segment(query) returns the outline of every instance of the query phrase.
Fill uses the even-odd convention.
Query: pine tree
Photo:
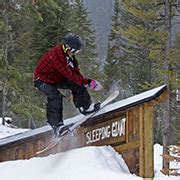
[[[84,7],[83,0],[75,0],[73,4],[72,2],[71,9],[70,25],[69,29],[74,33],[77,34],[81,37],[83,41],[84,47],[82,51],[78,56],[79,61],[82,71],[87,77],[96,78],[100,79],[100,77],[98,77],[100,74],[100,70],[99,63],[97,59],[97,48],[96,41],[95,37],[94,32],[91,28],[91,23],[89,19],[88,21],[88,13],[86,8]]]
[[[151,1],[138,0],[136,1],[122,0],[121,6],[117,9],[120,13],[119,17],[121,22],[121,27],[115,31],[117,36],[110,42],[117,41],[119,37],[118,44],[122,52],[119,57],[119,63],[117,59],[111,59],[111,65],[114,60],[114,64],[119,64],[119,66],[123,65],[126,61],[127,78],[130,86],[134,92],[138,92],[151,87],[166,83],[168,87],[168,91],[170,95],[167,100],[163,107],[159,108],[161,112],[161,116],[158,117],[163,120],[163,138],[164,152],[166,152],[168,144],[170,143],[170,131],[171,122],[174,117],[174,107],[172,103],[172,95],[177,87],[175,79],[176,79],[177,70],[176,68],[178,61],[178,55],[177,50],[173,48],[172,43],[172,31],[171,33],[172,25],[172,19],[176,12],[177,5],[177,1],[170,0],[158,1],[159,0]],[[127,40],[124,48],[122,48],[124,44],[123,38]],[[164,162],[164,167],[167,166]],[[131,19],[127,18],[131,16]],[[116,48],[117,52],[119,50]]]
[[[17,118],[16,125],[33,127],[31,123],[41,125],[46,122],[39,123],[39,120],[45,120],[45,97],[39,94],[39,93],[33,86],[32,80],[33,78],[33,72],[38,60],[43,53],[56,44],[61,43],[64,36],[71,29],[82,37],[86,46],[83,50],[82,54],[78,57],[82,63],[82,68],[85,75],[88,68],[87,76],[96,70],[98,71],[98,65],[96,61],[96,46],[93,32],[90,27],[90,23],[87,19],[87,13],[81,1],[77,1],[77,3],[72,6],[69,1],[47,0],[34,1],[30,0],[26,1],[20,0],[14,1],[10,0],[5,2],[1,2],[1,15],[0,24],[1,38],[0,57],[2,60],[0,63],[0,91],[3,93],[0,98],[4,102],[1,106],[2,116],[9,115],[16,121]],[[68,109],[69,103],[64,109]],[[97,75],[93,76],[97,78]]]
[[[123,37],[121,31],[121,27],[123,26],[124,20],[123,22],[123,17],[128,15],[124,9],[120,7],[122,7],[120,2],[119,1],[115,1],[114,8],[114,15],[112,18],[112,27],[111,32],[109,38],[109,47],[107,57],[107,63],[105,66],[105,72],[106,76],[105,85],[105,89],[111,89],[113,84],[119,84],[119,88],[121,88],[121,98],[123,98],[129,95],[128,91],[126,95],[124,90],[126,89],[130,82],[129,81],[127,69],[128,61],[125,60],[126,54],[127,54],[126,50],[127,44],[127,39]]]
[[[98,61],[97,52],[97,46],[95,37],[95,33],[92,29],[91,23],[89,19],[88,18],[88,13],[86,8],[84,7],[83,0],[75,0],[71,5],[71,13],[69,25],[69,31],[78,35],[82,38],[84,46],[82,50],[76,57],[79,63],[80,69],[83,75],[87,77],[87,78],[96,79],[100,81],[101,83],[103,80],[103,75],[100,69],[100,62]],[[92,91],[90,91],[91,96],[96,99],[100,99],[104,97],[102,96],[104,95],[95,93]]]
[[[19,50],[16,56],[16,60],[15,64],[20,68],[23,75],[20,86],[23,91],[23,101],[17,105],[16,103],[13,107],[13,110],[23,119],[29,119],[29,121],[35,122],[39,124],[38,120],[44,120],[40,125],[45,123],[46,115],[45,111],[46,107],[45,106],[46,98],[40,94],[40,92],[35,89],[32,82],[33,78],[33,72],[36,64],[40,57],[46,51],[60,42],[65,32],[66,27],[65,26],[67,18],[68,10],[69,6],[67,2],[54,1],[50,0],[46,0],[44,1],[34,1],[33,3],[23,4],[20,14],[22,15],[21,24],[23,31],[20,35],[18,39],[17,46]],[[18,66],[23,64],[22,68]]]
[[[37,62],[42,54],[50,48],[63,41],[64,35],[68,33],[70,28],[74,33],[79,34],[83,39],[84,43],[86,47],[83,50],[80,56],[76,57],[82,62],[81,68],[87,76],[93,72],[97,69],[96,61],[94,61],[96,56],[95,44],[94,40],[93,33],[90,28],[90,23],[87,19],[87,13],[83,6],[83,3],[80,1],[75,4],[71,5],[67,2],[54,0],[54,1],[47,0],[45,1],[38,1],[30,7],[30,13],[34,12],[34,16],[32,19],[33,24],[31,26],[32,30],[28,36],[30,40],[28,61],[27,71],[32,73]],[[74,115],[75,110],[73,105],[66,101],[69,99],[70,93],[61,91],[67,98],[65,98],[64,103],[65,117],[68,117]],[[35,92],[32,90],[30,91],[31,97],[35,96],[37,99],[30,103],[36,104],[35,108],[36,107],[43,107],[40,102],[44,102],[45,98],[40,101]],[[91,72],[86,74],[88,68]],[[26,48],[23,48],[24,52],[26,51]],[[27,85],[26,88],[30,85]]]
[[[9,98],[10,96],[19,91],[19,87],[17,85],[17,81],[21,78],[21,74],[19,72],[17,68],[13,67],[12,63],[13,63],[14,58],[14,54],[15,46],[14,48],[15,38],[15,31],[13,26],[13,22],[16,15],[17,10],[14,3],[10,0],[5,2],[1,2],[1,10],[0,8],[1,13],[0,26],[1,36],[0,59],[1,57],[0,68],[0,75],[1,89],[2,91],[1,96],[2,102],[1,107],[2,105],[1,111],[2,109],[1,115],[4,120],[4,116],[7,116],[7,114],[11,114],[11,112],[9,108],[10,103]]]
[[[45,119],[45,115],[43,102],[42,97],[39,98],[37,90],[36,92],[32,85],[32,81],[34,65],[34,61],[38,61],[31,55],[36,55],[38,51],[34,51],[32,47],[33,40],[34,34],[34,28],[42,19],[42,14],[38,10],[36,5],[30,1],[25,2],[20,0],[15,2],[13,1],[7,1],[2,4],[1,8],[2,14],[1,23],[2,40],[1,55],[2,60],[1,63],[1,80],[3,87],[3,104],[1,109],[3,110],[3,116],[7,114],[13,116],[13,120],[18,119],[17,124],[22,126],[21,120],[26,120],[22,123],[27,127],[27,122],[29,122],[40,119]],[[58,13],[61,9],[55,5],[57,4],[49,0],[41,1],[42,6],[51,6],[52,14],[56,11]]]
[[[70,10],[68,2],[55,0],[47,0],[45,1],[37,1],[33,7],[40,18],[36,18],[34,19],[35,23],[32,33],[33,34],[32,39],[31,47],[33,50],[32,58],[33,60],[37,59],[36,60],[32,65],[33,68],[42,54],[50,48],[61,42],[64,36],[67,32],[69,25]]]
[[[147,25],[143,27],[144,23],[143,20],[138,17],[133,15],[128,8],[126,4],[131,2],[125,2],[115,1],[115,13],[113,19],[112,28],[110,38],[110,42],[107,61],[106,70],[107,78],[108,76],[111,82],[112,78],[115,82],[120,78],[120,86],[126,94],[123,93],[122,98],[126,97],[133,93],[137,93],[142,91],[142,85],[146,83],[151,81],[151,69],[152,64],[148,57],[148,43],[147,38],[145,33],[149,27]],[[108,83],[110,86],[112,85]],[[142,68],[143,65],[143,70]]]

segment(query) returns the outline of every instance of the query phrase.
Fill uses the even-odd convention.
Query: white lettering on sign
[[[124,118],[118,121],[113,122],[109,125],[105,126],[95,129],[92,130],[87,132],[86,135],[87,140],[86,143],[87,144],[93,143],[101,140],[110,138],[111,137],[116,137],[125,135],[125,126],[126,118]]]

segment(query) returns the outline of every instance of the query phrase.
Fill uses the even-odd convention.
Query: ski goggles
[[[70,49],[71,53],[76,54],[80,52],[80,50],[77,50],[73,48]]]
[[[65,53],[68,51],[69,51],[73,54],[76,54],[80,52],[80,50],[75,49],[65,44],[64,46],[63,44],[63,49]]]

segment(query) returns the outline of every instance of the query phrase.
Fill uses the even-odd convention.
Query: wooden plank
[[[113,147],[117,152],[121,153],[127,150],[137,148],[140,146],[140,142],[138,141],[132,141],[134,142],[130,142],[125,144],[114,146]]]
[[[154,168],[153,149],[153,106],[150,106],[150,105],[146,103],[140,107],[140,141],[139,154],[140,152],[139,161],[139,174],[141,177],[152,178],[154,175]]]
[[[127,114],[127,132],[129,132],[125,134],[128,136],[128,137],[125,138],[129,141],[128,142],[139,140],[139,105],[138,107],[132,108],[129,110],[127,112],[128,116]]]
[[[155,106],[163,102],[168,98],[169,94],[167,90],[165,90],[162,94],[154,99],[150,102],[149,103],[150,105]]]
[[[134,142],[130,142],[126,144],[115,146],[112,147],[117,151],[117,152],[121,154],[129,169],[131,173],[138,175],[139,175],[139,141],[132,141]]]
[[[129,111],[127,111],[126,114],[126,120],[125,133],[125,138],[127,144],[129,141],[129,127],[128,129],[129,125]]]
[[[132,174],[136,174],[138,177],[139,173],[139,148],[134,148],[132,149],[128,149],[125,151],[121,153],[121,154],[129,169]]]

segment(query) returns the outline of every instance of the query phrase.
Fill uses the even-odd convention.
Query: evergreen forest
[[[49,49],[55,45],[62,42],[65,35],[70,32],[80,35],[83,40],[84,46],[83,50],[77,57],[81,71],[86,76],[92,79],[96,79],[102,83],[104,87],[103,92],[97,93],[90,91],[92,98],[100,100],[104,99],[113,89],[118,88],[121,92],[118,100],[123,99],[161,85],[167,84],[169,95],[167,101],[158,107],[155,114],[156,118],[155,127],[155,141],[159,143],[175,143],[180,141],[180,33],[173,34],[172,28],[175,24],[180,23],[180,5],[177,0],[115,0],[110,33],[108,37],[108,49],[102,68],[102,60],[98,58],[98,50],[101,51],[98,47],[91,20],[88,17],[88,10],[86,9],[82,0],[65,1],[61,0],[2,0],[0,3],[0,86],[0,107],[1,117],[12,117],[13,122],[16,126],[28,128],[36,128],[46,124],[46,98],[38,91],[33,86],[33,75],[34,69],[40,57]],[[70,91],[62,91],[64,98],[64,118],[75,116],[78,112],[72,103]],[[165,142],[168,138],[170,141]]]

